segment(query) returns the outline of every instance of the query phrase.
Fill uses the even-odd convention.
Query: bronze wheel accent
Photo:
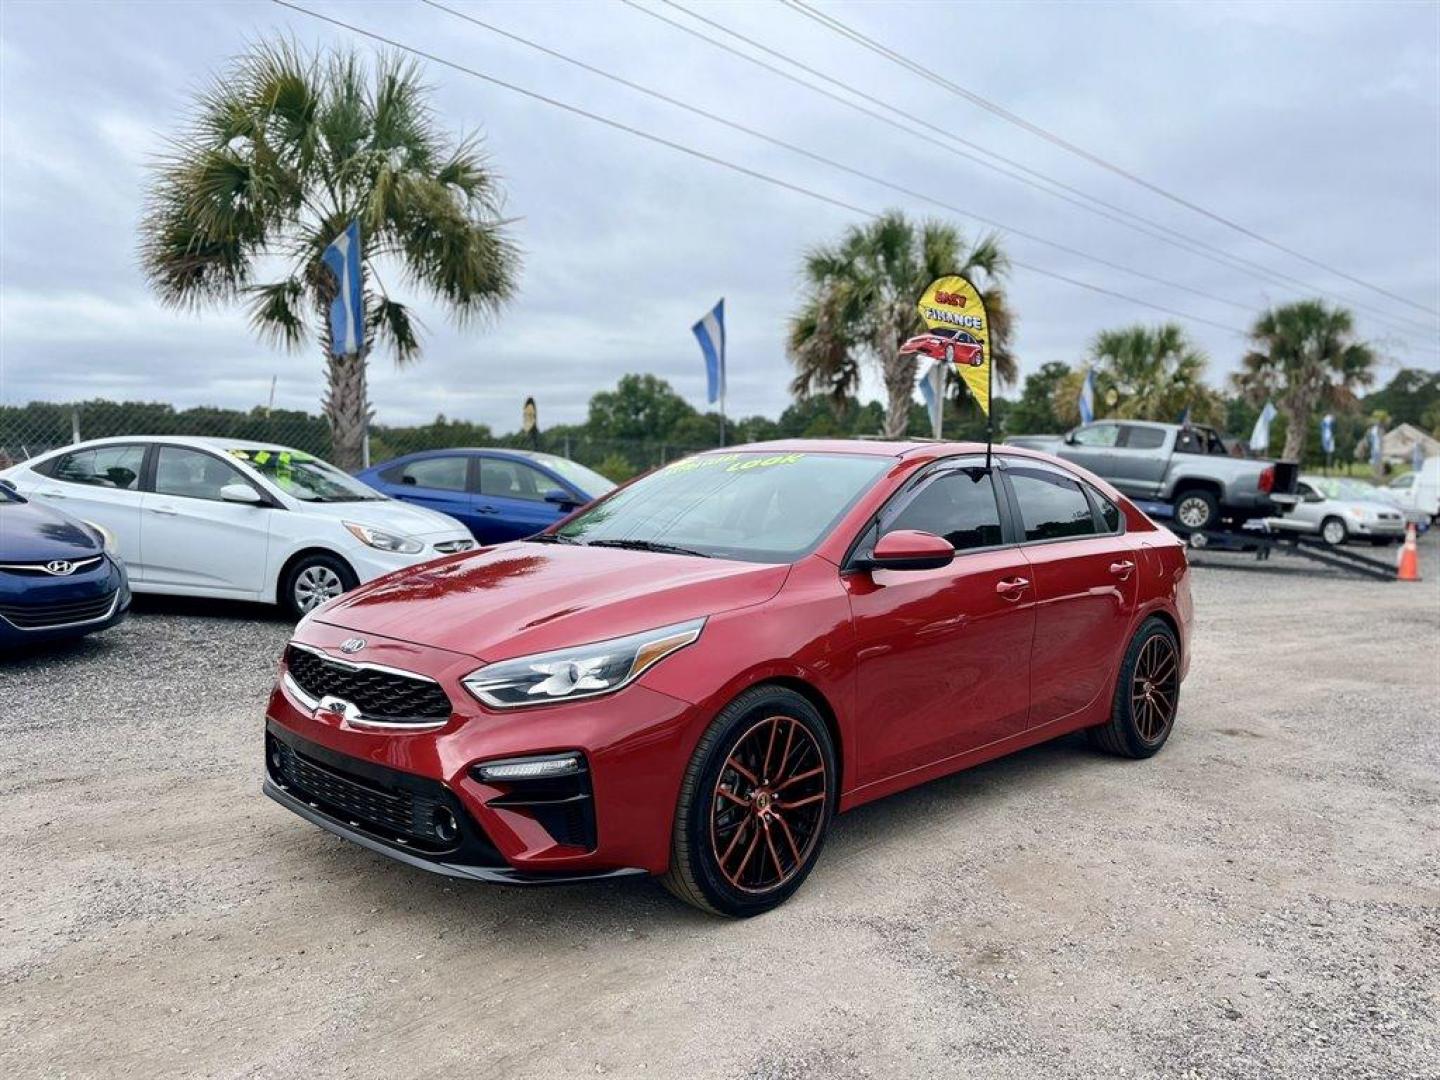
[[[804,866],[819,839],[826,809],[827,785],[825,761],[815,737],[801,721],[787,715],[775,715],[759,721],[747,729],[733,745],[719,774],[710,807],[710,840],[717,867],[732,887],[747,893],[768,893],[787,882]]]
[[[1179,668],[1175,645],[1168,635],[1156,634],[1145,642],[1135,664],[1131,692],[1132,712],[1136,731],[1147,744],[1155,744],[1166,735],[1174,720],[1178,698]]]

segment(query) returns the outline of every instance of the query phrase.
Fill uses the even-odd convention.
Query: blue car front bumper
[[[125,618],[130,606],[131,596],[123,563],[104,555],[95,568],[64,577],[0,571],[0,650],[87,634],[114,626]]]

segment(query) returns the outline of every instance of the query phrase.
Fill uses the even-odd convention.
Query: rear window
[[[146,448],[139,445],[115,445],[95,447],[71,452],[60,457],[50,464],[47,474],[53,478],[65,482],[118,489],[137,490]]]
[[[1077,481],[1049,472],[1033,469],[1011,469],[1009,474],[1018,503],[1027,542],[1096,535],[1097,529],[1090,503]]]
[[[387,469],[382,475],[388,482],[455,492],[466,491],[469,462],[466,457],[457,454],[421,459]]]
[[[1124,447],[1131,449],[1156,449],[1164,445],[1167,433],[1162,429],[1126,425]]]
[[[1111,533],[1120,531],[1122,519],[1121,511],[1111,500],[1093,488],[1089,488],[1089,492],[1099,511],[1104,531]]]

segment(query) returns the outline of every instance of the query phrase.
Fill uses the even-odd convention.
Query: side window
[[[1121,530],[1122,516],[1120,509],[1107,497],[1092,487],[1088,489],[1091,496],[1100,514],[1104,531],[1108,533],[1117,533]]]
[[[1018,502],[1027,541],[1034,541],[1094,535],[1097,531],[1090,503],[1077,481],[1056,474],[1034,469],[1010,469],[1009,474]]]
[[[1192,429],[1182,429],[1176,436],[1174,452],[1178,453],[1199,454],[1206,454],[1206,446],[1204,436]]]
[[[66,482],[119,489],[137,490],[146,448],[136,445],[117,445],[97,447],[73,452],[56,460],[49,473],[54,479]]]
[[[386,474],[386,479],[408,486],[416,486],[448,491],[463,492],[467,490],[468,458],[462,455],[448,455],[413,461],[396,470],[391,470],[394,476]]]
[[[1130,449],[1145,450],[1158,449],[1164,445],[1166,434],[1164,429],[1126,425],[1123,446]]]
[[[560,486],[529,465],[513,460],[482,458],[480,464],[480,491],[485,495],[533,501],[543,501],[545,492]]]
[[[1078,429],[1074,434],[1076,445],[1091,447],[1113,447],[1117,445],[1120,432],[1120,425],[1111,423],[1101,423]]]
[[[981,468],[963,468],[945,471],[926,485],[884,528],[885,533],[901,530],[920,530],[944,537],[958,550],[999,545],[1002,541],[1002,531],[992,476]]]
[[[207,453],[183,447],[161,446],[157,452],[154,490],[159,494],[217,501],[221,501],[220,489],[231,483],[247,483],[236,470],[226,463]]]

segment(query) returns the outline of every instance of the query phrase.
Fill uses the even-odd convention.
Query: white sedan
[[[1318,534],[1329,546],[1337,546],[1349,540],[1367,540],[1375,544],[1395,543],[1404,538],[1405,520],[1404,513],[1392,503],[1386,501],[1373,486],[1348,478],[1313,476],[1301,476],[1297,488],[1299,503],[1284,517],[1267,519],[1267,524],[1275,529]]]
[[[48,501],[77,517],[102,525],[114,535],[134,592],[229,598],[282,604],[297,616],[362,582],[446,554],[470,549],[475,544],[467,528],[448,516],[388,498],[310,454],[270,444],[221,438],[148,436],[91,440],[44,454],[0,472],[0,478],[25,495]]]

